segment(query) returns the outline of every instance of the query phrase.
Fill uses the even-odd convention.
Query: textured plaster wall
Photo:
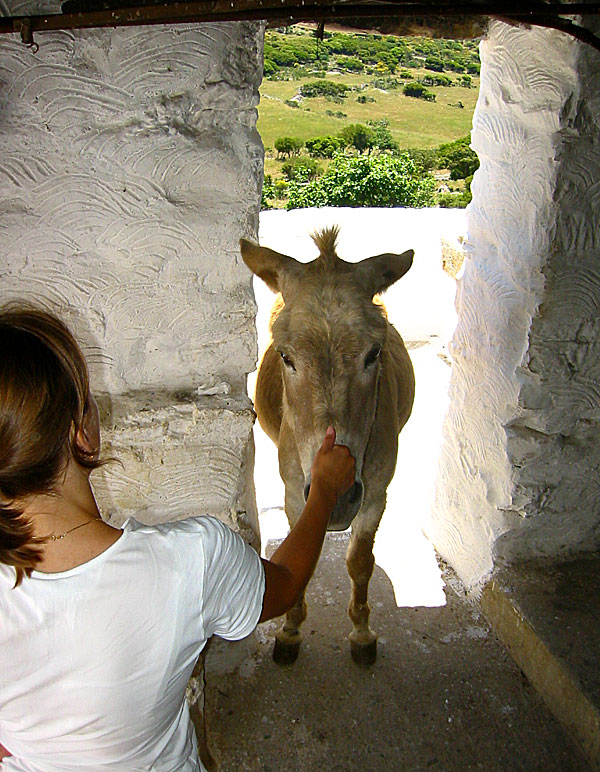
[[[100,398],[106,451],[122,461],[94,474],[102,511],[118,524],[132,514],[149,523],[205,512],[216,513],[253,540],[257,525],[252,478],[252,409],[245,392],[246,374],[254,369],[256,353],[255,308],[250,275],[237,254],[240,235],[256,237],[262,173],[262,145],[255,128],[258,87],[262,73],[262,28],[256,23],[127,28],[38,34],[38,53],[25,47],[16,35],[0,37],[0,302],[16,297],[43,302],[67,319],[83,342],[91,364],[92,387]],[[5,10],[15,14],[59,8],[14,2]]]
[[[454,365],[434,512],[426,529],[434,544],[470,588],[479,586],[491,572],[496,560],[560,554],[590,548],[598,544],[600,444],[597,439],[600,401],[597,380],[599,346],[600,260],[598,233],[598,186],[600,182],[598,53],[557,32],[539,29],[523,30],[495,22],[481,45],[482,78],[471,143],[482,161],[473,183],[474,200],[468,212],[468,258],[457,296],[458,325],[451,348]]]

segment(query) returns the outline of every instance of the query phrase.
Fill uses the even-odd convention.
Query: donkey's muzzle
[[[339,497],[330,518],[327,528],[328,531],[344,531],[350,526],[354,518],[358,513],[362,504],[364,492],[364,487],[361,480],[357,480],[351,488]],[[310,482],[305,485],[304,494],[306,501],[310,490]]]
[[[364,492],[364,488],[361,481],[357,480],[351,488],[339,497],[330,518],[327,528],[328,531],[344,531],[350,526],[354,518],[358,513],[362,504]]]

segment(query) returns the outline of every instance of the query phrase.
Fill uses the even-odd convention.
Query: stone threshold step
[[[484,614],[517,663],[559,721],[581,749],[593,770],[600,770],[600,554],[587,553],[563,562],[540,560],[518,563],[498,570],[483,590],[480,602]]]

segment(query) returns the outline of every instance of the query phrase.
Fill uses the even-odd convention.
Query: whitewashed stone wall
[[[558,555],[597,547],[600,537],[600,425],[599,355],[600,351],[600,254],[599,217],[600,153],[597,140],[600,126],[599,53],[560,33],[541,29],[523,30],[495,22],[481,45],[482,78],[471,143],[482,161],[473,183],[474,200],[468,212],[468,257],[456,300],[459,322],[451,348],[455,362],[434,511],[426,529],[432,541],[469,587],[476,588],[487,579],[497,560]]]
[[[118,524],[132,513],[148,524],[205,512],[218,514],[256,544],[257,522],[252,476],[252,408],[245,392],[246,374],[254,369],[256,353],[255,308],[250,275],[238,255],[239,236],[257,237],[263,148],[255,128],[259,85],[262,73],[262,29],[258,23],[168,26],[37,33],[38,53],[26,48],[15,34],[0,37],[0,301],[17,298],[44,303],[65,318],[83,342],[91,363],[92,386],[101,403],[106,453],[121,460],[94,474],[102,511]],[[15,15],[40,10],[39,4],[13,2],[7,10]]]

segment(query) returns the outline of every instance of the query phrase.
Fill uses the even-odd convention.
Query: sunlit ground
[[[384,297],[389,316],[408,344],[416,378],[416,396],[411,418],[401,433],[396,474],[388,490],[388,501],[375,541],[375,560],[393,584],[397,606],[439,606],[445,603],[442,580],[434,549],[422,532],[422,524],[427,521],[433,497],[450,373],[446,346],[456,323],[454,308],[455,283],[441,269],[441,238],[451,241],[464,232],[465,224],[463,210],[376,210],[321,209],[261,213],[260,243],[304,261],[316,257],[316,250],[308,234],[318,228],[333,224],[341,225],[338,252],[342,258],[353,261],[386,251],[400,252],[412,247],[415,251],[414,267]],[[263,553],[268,540],[284,538],[289,528],[283,510],[284,488],[278,473],[277,450],[257,424],[255,428],[256,457],[255,480]],[[255,289],[258,306],[259,356],[268,344],[267,328],[269,313],[275,296],[256,278]],[[249,394],[254,394],[255,372],[248,379]]]

